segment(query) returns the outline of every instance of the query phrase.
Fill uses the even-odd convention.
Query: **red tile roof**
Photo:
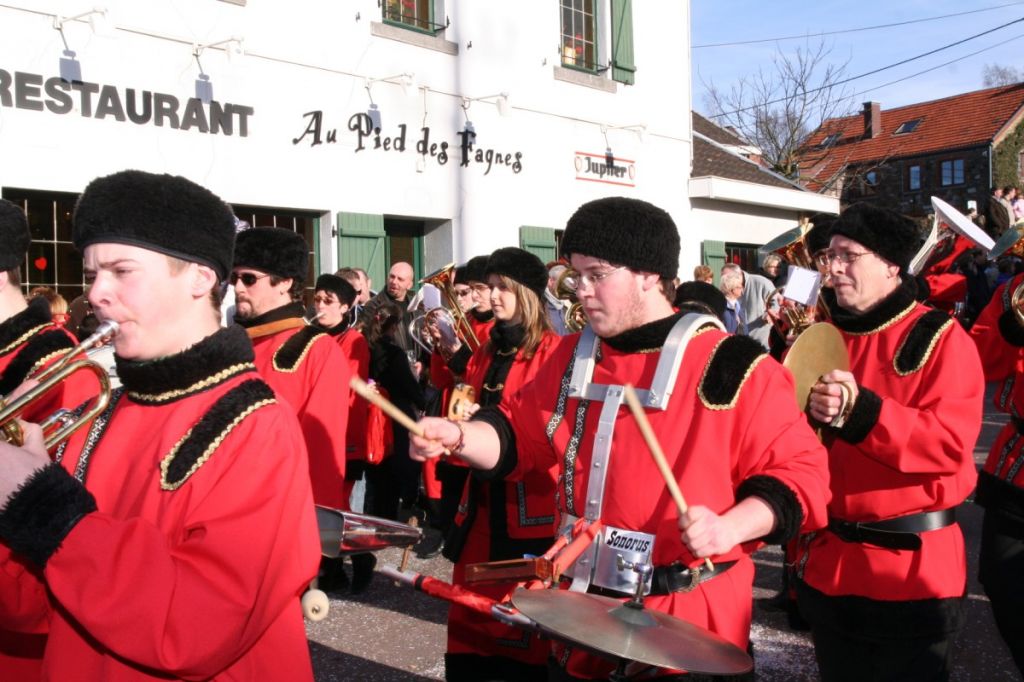
[[[826,121],[810,137],[802,155],[801,180],[812,186],[827,182],[848,165],[904,157],[935,153],[941,151],[989,144],[998,133],[1024,107],[1024,83],[971,92],[942,99],[881,111],[881,133],[872,139],[863,139],[864,121],[862,113]],[[913,133],[894,134],[901,124],[916,119],[921,119]],[[820,145],[829,135],[840,133],[838,141],[828,149],[821,149]]]

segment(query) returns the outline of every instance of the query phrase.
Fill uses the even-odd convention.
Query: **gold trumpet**
[[[94,333],[73,348],[65,352],[60,359],[31,378],[40,383],[16,398],[5,397],[0,400],[0,436],[8,443],[18,446],[24,445],[24,434],[18,420],[32,405],[41,399],[52,389],[77,372],[88,371],[94,374],[100,386],[100,391],[89,408],[76,417],[70,410],[63,408],[57,410],[40,423],[44,435],[46,450],[50,452],[79,429],[87,425],[104,411],[109,403],[111,395],[110,381],[106,369],[95,362],[84,358],[74,359],[96,343],[101,341],[105,342],[117,333],[118,323],[108,319],[100,325]]]
[[[557,278],[555,288],[555,295],[558,299],[568,301],[569,305],[564,312],[563,318],[567,330],[572,333],[580,332],[588,323],[585,312],[578,300],[575,291],[567,285],[566,280],[570,277],[578,276],[576,272],[570,268],[566,268]]]
[[[454,332],[462,341],[468,345],[471,351],[475,351],[480,344],[465,313],[461,309],[454,287],[454,277],[455,263],[450,263],[420,280],[421,284],[430,284],[436,287],[444,296],[444,307],[426,311],[422,325],[431,322],[442,324],[451,324],[454,328]],[[450,315],[451,323],[446,320]]]

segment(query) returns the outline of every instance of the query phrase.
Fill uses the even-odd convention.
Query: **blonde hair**
[[[45,299],[49,305],[51,313],[54,316],[67,314],[68,310],[68,304],[65,298],[50,287],[44,286],[39,286],[33,288],[29,293],[28,298],[29,300],[40,297]]]
[[[542,339],[545,332],[552,328],[544,306],[535,292],[518,282],[504,275],[498,275],[501,282],[516,297],[516,311],[511,321],[524,327],[525,333],[520,349],[524,359],[529,359],[533,357]],[[488,353],[492,350],[490,341],[488,341]]]

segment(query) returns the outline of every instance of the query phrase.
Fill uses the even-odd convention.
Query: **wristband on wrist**
[[[449,453],[452,455],[456,455],[460,454],[465,444],[465,431],[461,421],[448,419],[448,421],[456,426],[459,431],[459,438],[455,444],[447,448]]]

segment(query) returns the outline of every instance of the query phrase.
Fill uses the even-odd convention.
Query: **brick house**
[[[969,201],[975,200],[979,213],[983,214],[993,186],[1024,185],[1024,83],[975,91],[932,101],[882,111],[878,102],[866,102],[860,114],[825,121],[809,138],[801,154],[801,182],[813,190],[839,197],[843,205],[863,200],[876,202],[915,217],[930,213],[930,196],[938,196],[966,213]]]

